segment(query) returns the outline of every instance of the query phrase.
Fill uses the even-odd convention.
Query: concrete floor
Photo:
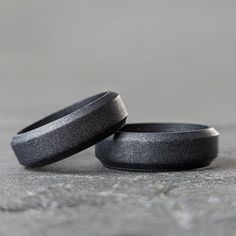
[[[236,92],[236,5],[235,1],[215,1],[211,0],[199,1],[132,1],[86,1],[64,0],[26,1],[0,1],[0,8],[0,200],[0,236],[18,235],[22,236],[55,235],[106,236],[193,235],[223,235],[227,236],[236,235],[236,111],[235,106]],[[27,169],[19,165],[10,146],[11,137],[23,127],[50,113],[85,97],[106,90],[113,90],[120,93],[127,107],[129,114],[128,122],[173,121],[192,122],[212,125],[221,132],[219,157],[209,167],[192,171],[147,173],[125,172],[106,169],[96,159],[92,148],[58,163],[37,170]]]

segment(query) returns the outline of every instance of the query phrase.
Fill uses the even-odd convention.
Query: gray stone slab
[[[1,125],[2,135],[1,143],[0,192],[0,235],[7,235],[83,235],[169,235],[234,235],[236,231],[236,161],[235,157],[236,151],[234,144],[236,133],[236,126],[217,126],[221,132],[221,148],[219,157],[211,166],[201,169],[192,171],[174,172],[142,173],[110,170],[103,167],[94,156],[94,149],[89,149],[68,159],[37,170],[26,169],[18,164],[8,144],[15,127],[8,119],[9,125]]]

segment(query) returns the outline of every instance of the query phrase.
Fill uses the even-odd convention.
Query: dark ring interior
[[[54,121],[63,117],[69,114],[86,106],[96,101],[106,95],[107,92],[103,92],[105,93],[101,93],[88,98],[81,101],[72,105],[61,110],[48,116],[29,126],[20,131],[18,134],[21,134],[29,131],[40,127]]]
[[[184,132],[197,131],[209,128],[208,126],[195,124],[191,124],[175,123],[143,123],[141,124],[128,124],[123,127],[120,131],[123,132],[134,132],[139,133],[144,132],[142,133],[161,132]]]

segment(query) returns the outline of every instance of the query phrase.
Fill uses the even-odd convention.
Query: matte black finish
[[[89,147],[109,136],[124,125],[127,117],[127,112],[121,98],[117,93],[111,92],[105,92],[88,98],[51,115],[33,124],[19,132],[13,139],[11,143],[13,149],[19,161],[23,165],[33,167],[40,166],[52,163],[68,157]]]
[[[124,126],[120,131],[106,139],[96,145],[95,152],[97,157],[106,167],[124,170],[155,171],[162,170],[180,170],[197,168],[206,166],[210,164],[212,160],[216,158],[218,153],[218,139],[219,133],[214,128],[202,125],[188,124],[160,123],[148,124],[129,124]]]

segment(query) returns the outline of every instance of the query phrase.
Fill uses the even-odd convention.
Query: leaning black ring
[[[125,170],[151,171],[166,170],[180,170],[197,168],[207,166],[217,157],[218,151],[218,141],[219,133],[214,128],[202,125],[191,124],[161,123],[151,123],[149,124],[130,124],[126,125],[119,131],[115,134],[97,144],[95,150],[97,158],[102,162],[104,166],[111,168]]]
[[[65,158],[83,150],[95,144],[105,138],[109,136],[123,126],[127,117],[127,112],[121,98],[117,93],[111,92],[104,92],[88,98],[68,107],[53,114],[33,124],[19,132],[13,139],[11,145],[20,163],[23,165],[31,167],[41,166],[55,162]]]

